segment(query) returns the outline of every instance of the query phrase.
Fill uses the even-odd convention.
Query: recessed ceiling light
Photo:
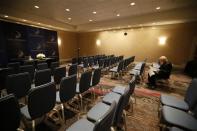
[[[134,6],[135,4],[135,2],[130,3],[131,6]]]
[[[94,21],[90,19],[89,21],[91,22]]]
[[[121,15],[119,14],[115,15],[119,17]]]
[[[6,18],[9,16],[7,15],[3,16]]]
[[[94,11],[91,13],[95,14],[98,12]]]
[[[161,7],[156,7],[157,10],[161,9],[159,8]]]
[[[71,10],[67,8],[66,11],[69,12]]]
[[[73,18],[68,18],[68,20],[71,20]]]
[[[38,9],[40,7],[36,5],[34,7]]]

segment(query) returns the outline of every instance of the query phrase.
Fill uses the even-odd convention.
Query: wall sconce
[[[161,36],[157,39],[159,40],[159,45],[165,45],[166,43],[167,37],[165,36]]]
[[[101,40],[97,39],[96,41],[96,45],[99,46],[101,45]]]
[[[61,39],[62,38],[58,37],[58,46],[61,46]]]

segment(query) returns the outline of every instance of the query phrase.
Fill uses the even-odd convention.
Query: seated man
[[[161,79],[168,79],[170,76],[172,68],[172,64],[168,61],[167,57],[163,56],[162,55],[159,59],[159,63],[160,67],[157,69],[156,69],[152,67],[150,69],[148,75],[148,79],[149,83],[148,84],[151,88],[155,88],[156,82],[156,80]]]

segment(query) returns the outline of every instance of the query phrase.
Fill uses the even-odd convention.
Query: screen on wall
[[[55,31],[38,28],[29,26],[12,23],[8,22],[0,21],[0,45],[0,51],[1,57],[0,64],[7,63],[5,62],[10,61],[13,59],[21,59],[27,57],[25,56],[30,56],[34,59],[38,53],[43,53],[48,57],[54,57],[58,58],[59,57],[57,39],[57,32]],[[2,56],[6,57],[5,59],[1,58]]]

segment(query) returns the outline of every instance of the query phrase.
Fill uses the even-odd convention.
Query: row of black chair
[[[8,63],[7,67],[12,68],[13,68],[16,73],[19,72],[20,72],[20,67],[23,66],[21,67],[30,65],[34,67],[34,69],[42,70],[43,69],[51,68],[52,69],[59,66],[59,62],[54,62],[50,63],[50,65],[47,63],[43,61],[44,62],[40,62],[35,65],[32,61],[32,63],[30,62],[26,64],[21,65],[20,62]]]
[[[145,60],[136,64],[134,68],[129,71],[130,75],[134,75],[138,77],[140,79],[138,80],[143,80],[143,78],[145,70],[146,63],[147,59],[145,59]]]
[[[161,124],[162,129],[166,129],[169,127],[175,126],[183,130],[196,131],[197,129],[197,79],[193,79],[187,90],[184,100],[178,98],[174,96],[166,95],[162,94],[161,96],[159,108],[160,126]],[[171,130],[173,130],[178,129],[173,127]]]
[[[35,71],[35,77],[34,75],[34,71],[32,66],[30,65],[20,68],[23,73],[14,74],[10,75],[7,76],[6,81],[5,88],[8,94],[13,93],[15,94],[17,98],[21,98],[25,96],[31,87],[32,79],[33,77],[35,86],[37,86],[48,83],[52,81],[51,77],[53,73],[54,78],[54,82],[58,85],[60,83],[61,79],[61,78],[66,76],[66,67],[57,67],[53,69],[54,74],[50,69],[39,70]],[[69,68],[68,72],[68,76],[70,76],[76,74],[77,74],[77,65],[73,65]],[[4,89],[3,87],[2,90]]]
[[[118,63],[118,66],[116,66],[111,69],[110,68],[111,76],[112,78],[114,75],[115,73],[115,75],[118,74],[118,77],[119,79],[122,75],[124,71],[126,71],[131,63],[134,62],[135,56],[133,56],[128,58],[124,60],[123,60]]]
[[[124,57],[122,56],[118,57],[114,57],[114,55],[109,55],[111,56],[95,56],[85,57],[81,58],[80,56],[80,63],[78,63],[78,66],[82,68],[88,68],[90,67],[94,69],[97,68],[105,68],[110,66],[116,63],[122,59]],[[76,62],[76,58],[72,58],[74,59],[72,60]],[[73,61],[72,63],[74,63]]]
[[[98,131],[103,130],[107,131],[111,129],[110,128],[114,127],[119,128],[122,123],[122,118],[124,121],[125,126],[125,130],[127,129],[126,126],[126,121],[125,119],[126,115],[125,110],[129,103],[130,97],[134,91],[135,85],[135,77],[133,77],[129,84],[129,87],[116,87],[109,93],[105,95],[102,101],[98,103],[93,107],[91,109],[87,114],[86,118],[81,119],[76,122],[67,129],[67,131],[78,131],[76,130],[85,131]]]
[[[13,128],[15,129],[19,127],[19,123],[10,123],[12,124],[16,124],[15,126],[11,127],[9,126],[10,122],[7,120],[13,118],[12,120],[14,120],[19,121],[22,113],[23,117],[24,115],[25,120],[29,120],[32,121],[32,129],[35,129],[35,119],[40,117],[46,114],[50,111],[55,107],[55,103],[62,103],[62,109],[66,108],[68,107],[63,105],[71,99],[77,94],[78,95],[82,95],[86,90],[87,92],[90,88],[91,87],[95,86],[99,83],[100,79],[101,69],[98,69],[94,71],[93,78],[92,76],[92,72],[89,71],[82,74],[81,77],[79,84],[77,84],[77,79],[76,74],[68,77],[63,77],[61,80],[60,85],[60,89],[57,93],[56,91],[56,87],[54,82],[50,82],[46,84],[43,84],[34,88],[30,88],[30,83],[21,83],[17,89],[11,88],[15,85],[14,81],[10,86],[9,93],[14,93],[13,95],[9,95],[0,99],[0,104],[2,108],[0,110],[6,114],[6,110],[8,113],[17,110],[13,116],[10,115],[14,114],[12,112],[9,116],[6,115],[2,117],[6,120],[2,123],[5,123],[3,127],[1,126],[4,129],[8,129]],[[27,96],[28,100],[26,105],[22,107],[19,112],[19,110],[17,104],[18,104],[17,99],[23,97]],[[10,101],[15,104],[15,108],[8,108],[11,104],[5,105],[5,101],[6,101],[6,103]],[[28,78],[28,73],[23,73],[26,75],[22,76],[16,76],[22,79]],[[12,79],[16,82],[14,79],[17,79],[12,76]],[[82,103],[82,97],[80,100],[81,104]],[[64,114],[62,115],[62,116],[64,120]],[[22,88],[24,87],[29,87],[29,88]],[[62,112],[63,114],[64,110],[63,109]],[[17,116],[17,120],[16,119]]]
[[[78,64],[78,65],[83,63],[84,59],[86,59],[87,58],[90,63],[94,62],[94,64],[97,64],[98,60],[104,58],[108,56],[102,55],[96,55],[94,56],[87,56],[76,58],[72,58],[72,64]]]

